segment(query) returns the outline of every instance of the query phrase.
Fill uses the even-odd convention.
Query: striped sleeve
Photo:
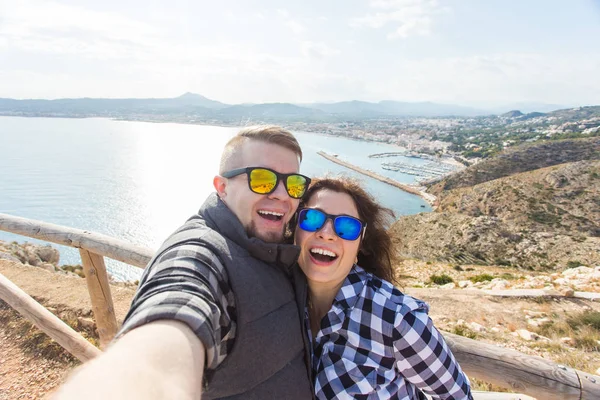
[[[145,271],[124,323],[117,336],[121,336],[135,328],[157,320],[176,320],[187,324],[202,342],[206,351],[206,369],[213,370],[223,361],[232,348],[236,330],[234,298],[226,271],[221,262],[210,250],[196,243],[186,243],[167,250],[152,262]]]

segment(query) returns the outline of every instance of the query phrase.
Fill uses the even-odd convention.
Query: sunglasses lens
[[[326,215],[322,212],[318,210],[312,209],[304,209],[299,212],[298,224],[300,228],[306,231],[314,232],[320,229],[324,224],[326,220]]]
[[[305,176],[299,175],[290,175],[287,179],[287,191],[291,198],[297,198],[295,199],[301,198],[304,194],[306,190],[307,186],[307,181]]]
[[[344,216],[340,216],[335,219],[334,226],[336,234],[343,239],[353,241],[359,238],[362,230],[362,223],[357,219],[352,217]]]
[[[257,168],[251,171],[249,177],[250,186],[252,191],[258,194],[267,194],[273,191],[277,184],[277,175],[271,171],[264,169]]]

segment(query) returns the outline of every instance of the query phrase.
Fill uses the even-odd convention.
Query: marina
[[[374,172],[357,166],[342,160],[337,157],[337,155],[331,155],[319,150],[317,154],[327,159],[328,160],[345,167],[372,178],[396,187],[408,193],[414,194],[419,196],[431,204],[433,206],[437,198],[425,191],[423,187],[401,183],[391,178],[383,176]]]

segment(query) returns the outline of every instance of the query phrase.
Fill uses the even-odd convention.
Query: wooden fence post
[[[27,294],[8,279],[4,275],[0,274],[0,298],[25,317],[41,330],[49,336],[70,353],[81,361],[85,362],[101,354],[100,350],[86,340],[79,334]]]
[[[104,350],[114,337],[117,331],[117,325],[112,298],[105,265],[103,257],[80,248],[80,253],[84,272],[91,300],[93,312],[100,340],[100,348]]]

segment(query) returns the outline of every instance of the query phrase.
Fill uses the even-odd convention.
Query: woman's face
[[[316,232],[308,232],[296,227],[295,234],[295,243],[301,247],[301,251],[298,262],[309,282],[316,282],[330,284],[334,286],[341,285],[355,262],[358,252],[361,238],[351,241],[342,239],[335,234],[332,219],[328,219],[323,227]],[[324,189],[314,193],[305,207],[319,209],[328,214],[337,215],[348,215],[359,219],[359,215],[356,206],[352,198],[347,194]],[[324,250],[328,254],[321,254]]]

